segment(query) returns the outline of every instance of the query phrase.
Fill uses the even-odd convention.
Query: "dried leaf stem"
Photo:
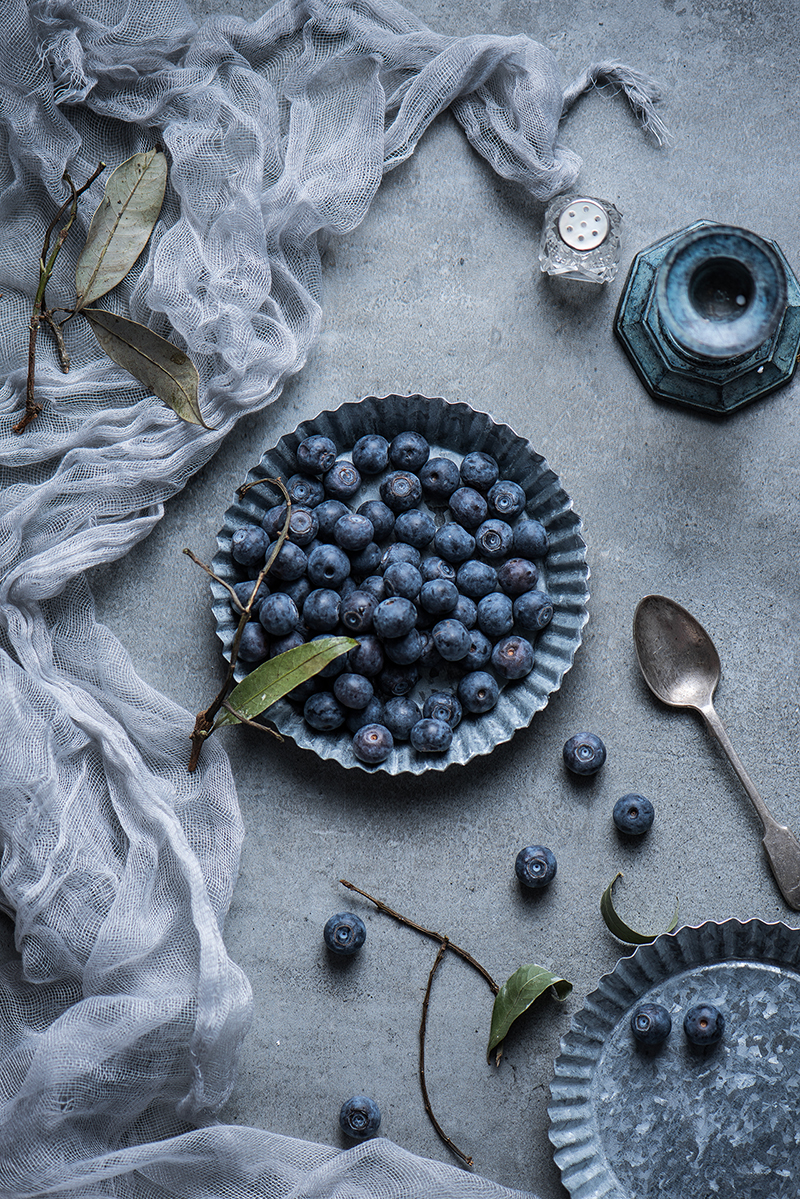
[[[58,255],[77,216],[77,200],[86,191],[105,168],[105,164],[101,162],[86,182],[78,190],[66,171],[63,177],[70,189],[70,196],[59,208],[46,231],[39,263],[39,281],[35,295],[29,329],[28,364],[25,411],[21,419],[12,428],[14,433],[21,434],[40,413],[43,406],[35,399],[35,379],[36,349],[39,325],[44,322],[50,327],[56,338],[62,370],[67,371],[69,367],[69,360],[61,333],[61,324],[55,321],[52,312],[46,306],[46,287],[51,277]],[[69,216],[60,230],[52,251],[50,247],[51,239],[60,222],[69,209]]]
[[[282,480],[276,478],[258,480],[268,482],[280,489],[285,501],[287,510],[283,526],[264,566],[259,573],[248,601],[243,608],[231,648],[231,655],[226,675],[217,695],[208,708],[198,713],[190,739],[192,747],[188,767],[190,773],[195,772],[203,744],[212,731],[215,719],[221,708],[231,709],[224,703],[233,683],[239,648],[244,629],[252,613],[252,609],[258,590],[269,571],[288,534],[292,508],[291,499]],[[188,549],[183,549],[184,553],[214,579],[224,585],[236,600],[234,590]],[[252,724],[263,730],[266,726],[258,725],[234,712],[243,723]],[[281,739],[278,733],[273,734]]]
[[[442,1128],[432,1111],[425,1076],[425,1049],[428,1011],[433,978],[447,951],[451,950],[475,969],[487,983],[495,997],[501,989],[486,969],[468,952],[450,940],[447,936],[425,927],[398,912],[354,884],[344,879],[340,879],[340,884],[370,901],[383,913],[421,934],[439,942],[439,950],[430,972],[424,998],[419,1033],[419,1078],[425,1111],[436,1133],[447,1147],[467,1166],[473,1166],[473,1159],[458,1148]]]

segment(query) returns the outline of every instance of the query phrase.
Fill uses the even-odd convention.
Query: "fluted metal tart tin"
[[[431,456],[446,456],[458,463],[467,452],[481,449],[497,458],[502,476],[517,481],[527,494],[526,514],[543,522],[551,541],[539,585],[551,595],[555,611],[552,623],[536,637],[534,670],[526,678],[504,686],[496,709],[479,717],[465,717],[457,727],[450,750],[443,755],[419,754],[406,743],[397,743],[385,763],[367,768],[354,756],[348,732],[319,733],[306,725],[298,707],[287,700],[277,702],[266,714],[281,734],[326,760],[335,760],[343,766],[393,775],[444,769],[490,752],[529,724],[535,713],[544,708],[572,665],[588,616],[588,567],[580,520],[559,480],[542,456],[514,430],[465,404],[421,394],[372,396],[320,414],[283,436],[248,473],[246,483],[297,474],[295,451],[301,440],[315,433],[330,437],[345,459],[359,437],[374,431],[390,439],[406,429],[422,433],[431,444]],[[233,530],[247,523],[259,523],[267,509],[282,501],[278,490],[266,482],[250,488],[226,511],[212,568],[219,577],[232,584],[242,577],[229,552]],[[224,655],[229,659],[236,625],[226,588],[212,579],[213,608]],[[429,693],[450,684],[441,675],[433,682],[422,677],[411,696],[419,702]],[[379,479],[365,479],[353,507],[378,494]],[[444,511],[431,507],[435,517]]]
[[[781,923],[729,920],[680,929],[636,950],[600,981],[562,1040],[551,1089],[549,1134],[564,1185],[574,1199],[708,1199],[796,1199],[800,1186],[800,931]],[[650,1050],[637,1046],[630,1029],[630,1014],[644,1000],[664,1005],[672,1017],[672,1031],[663,1046]],[[685,1010],[701,1002],[713,1003],[725,1016],[725,1032],[720,1043],[702,1049],[691,1045],[682,1030]]]

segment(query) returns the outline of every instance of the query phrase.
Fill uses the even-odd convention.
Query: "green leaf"
[[[198,396],[199,388],[199,377],[195,366],[184,352],[142,324],[100,309],[86,308],[82,315],[89,321],[98,341],[110,359],[128,371],[150,391],[166,403],[184,421],[208,428],[200,412]]]
[[[650,933],[644,933],[634,930],[621,919],[613,905],[613,891],[617,880],[623,877],[622,872],[618,872],[602,895],[600,903],[600,910],[607,927],[612,934],[620,940],[629,944],[647,944],[652,942],[663,932],[672,932],[678,923],[679,903],[676,896],[676,905],[670,925],[666,930]]]
[[[358,644],[354,639],[347,637],[330,637],[313,641],[286,651],[263,663],[243,679],[231,692],[227,698],[229,704],[248,719],[253,719],[295,688],[316,674],[332,661]],[[237,717],[225,710],[217,719],[214,728],[239,723]]]
[[[559,1001],[563,1001],[572,989],[572,984],[535,964],[529,964],[518,968],[501,987],[495,999],[492,1014],[487,1056],[491,1057],[492,1051],[501,1044],[515,1020],[521,1015],[549,988]],[[498,1052],[497,1061],[501,1058]]]
[[[92,217],[85,245],[76,268],[77,312],[92,303],[115,287],[130,271],[147,243],[162,207],[167,177],[167,160],[163,153],[154,149],[133,156],[116,168],[108,179],[103,199]]]

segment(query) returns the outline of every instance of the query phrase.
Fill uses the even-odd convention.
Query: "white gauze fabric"
[[[16,953],[0,966],[0,1196],[263,1199],[397,1199],[501,1196],[509,1191],[445,1165],[416,1158],[381,1138],[345,1152],[215,1121],[230,1092],[252,1002],[248,980],[227,955],[221,933],[237,872],[242,826],[229,764],[214,738],[205,746],[197,774],[186,773],[190,716],[139,680],[121,643],[96,621],[84,571],[119,557],[151,530],[165,503],[209,457],[239,416],[274,401],[288,375],[301,368],[319,327],[320,250],[325,237],[350,231],[364,217],[384,172],[409,157],[431,119],[449,105],[477,150],[500,172],[543,201],[574,183],[580,160],[556,142],[563,107],[601,76],[623,88],[646,125],[659,134],[655,89],[641,76],[614,63],[596,64],[566,91],[551,52],[523,37],[440,37],[391,0],[283,0],[254,23],[219,17],[198,28],[179,0],[4,0],[0,52],[0,685],[3,749],[0,788],[0,905],[15,923]],[[35,386],[44,410],[21,436],[11,432],[24,407],[29,321],[44,230],[67,193],[64,170],[80,185],[102,159],[111,168],[138,150],[160,143],[169,155],[170,185],[160,221],[138,270],[104,302],[185,346],[201,372],[201,406],[212,431],[186,425],[102,355],[84,321],[66,326],[73,370],[62,375],[46,330],[40,334]],[[103,176],[80,201],[80,215],[49,288],[49,303],[71,302],[70,275],[104,185]]]

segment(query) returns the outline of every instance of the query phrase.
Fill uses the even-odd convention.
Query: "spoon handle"
[[[787,827],[779,824],[769,811],[741,762],[711,702],[698,708],[709,730],[716,738],[735,770],[761,820],[765,834],[762,843],[778,886],[788,905],[796,910],[800,910],[800,842]]]
[[[715,737],[727,756],[761,820],[765,832],[773,826],[777,827],[777,823],[769,811],[760,795],[741,762],[713,705],[709,703],[699,709],[708,728]]]

